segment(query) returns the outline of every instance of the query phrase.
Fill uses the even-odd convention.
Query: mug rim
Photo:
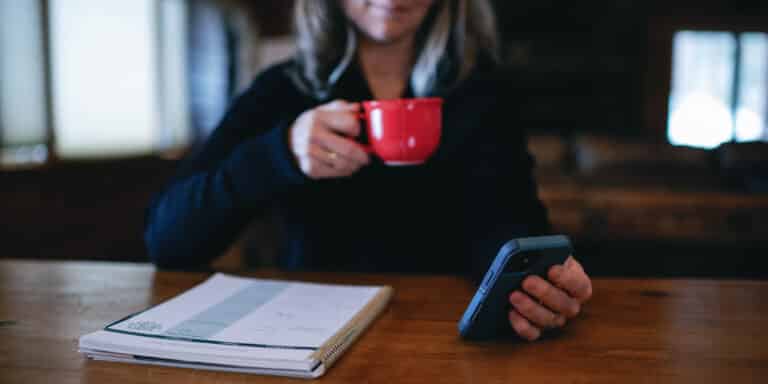
[[[400,107],[406,103],[425,104],[443,104],[443,99],[438,97],[424,97],[420,98],[400,98],[394,99],[376,100],[372,100],[364,101],[363,104],[364,106],[372,108],[381,107]]]

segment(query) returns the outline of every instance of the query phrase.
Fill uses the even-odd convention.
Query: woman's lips
[[[376,16],[386,18],[394,18],[401,17],[409,12],[409,8],[405,6],[400,6],[396,5],[392,6],[373,3],[369,3],[369,9],[370,13]]]

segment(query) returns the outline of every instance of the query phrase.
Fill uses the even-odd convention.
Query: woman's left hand
[[[563,327],[567,321],[580,313],[582,304],[586,302],[592,295],[592,286],[591,281],[580,264],[573,257],[569,257],[564,264],[551,267],[548,273],[549,281],[537,276],[531,276],[525,279],[522,285],[523,291],[514,291],[509,296],[509,300],[512,305],[509,315],[510,324],[518,335],[530,341],[538,339],[544,330]]]

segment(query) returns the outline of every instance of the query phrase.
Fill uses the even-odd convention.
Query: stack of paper
[[[392,294],[392,289],[387,287],[331,285],[244,278],[216,274],[203,283],[164,303],[111,324],[102,330],[80,337],[79,350],[91,359],[113,361],[312,378],[321,376],[384,308]]]

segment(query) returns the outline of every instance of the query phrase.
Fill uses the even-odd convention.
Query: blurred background
[[[541,193],[557,231],[570,234],[587,269],[595,275],[768,277],[768,2],[757,0],[599,0],[583,2],[556,0],[496,0],[496,5],[503,42],[503,66],[525,95],[519,119],[529,133]],[[147,261],[142,239],[144,207],[174,171],[179,157],[205,140],[223,114],[229,101],[264,67],[292,56],[291,1],[132,0],[0,0],[0,258]],[[278,234],[267,218],[256,222],[218,263],[228,267],[270,265]]]

